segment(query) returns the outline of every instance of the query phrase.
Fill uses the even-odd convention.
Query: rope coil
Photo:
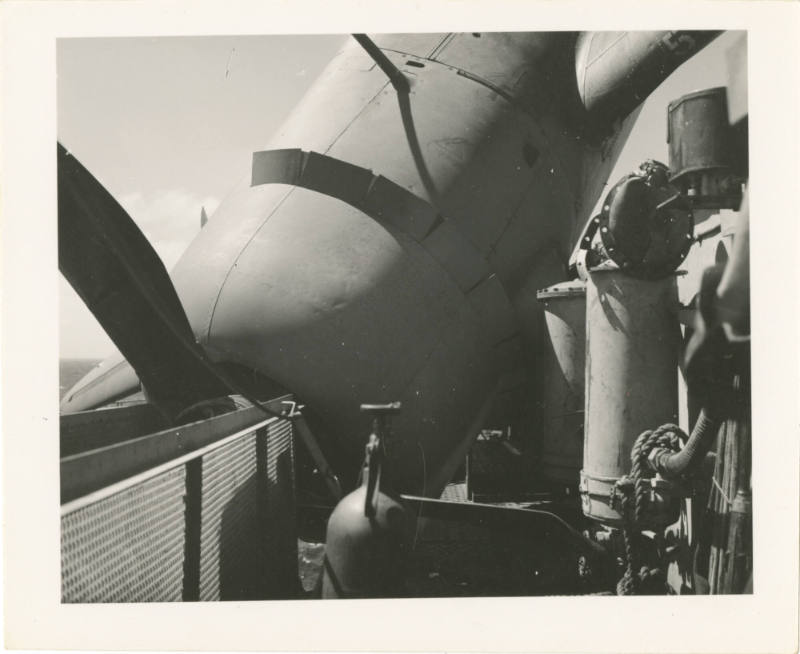
[[[647,527],[647,510],[650,504],[650,481],[655,474],[647,462],[652,451],[660,449],[678,452],[688,437],[677,425],[667,423],[655,429],[642,432],[637,438],[631,450],[631,474],[621,477],[612,489],[610,499],[612,506],[618,501],[621,515],[623,516],[623,533],[625,546],[626,570],[616,587],[617,595],[650,594],[665,594],[665,581],[663,572],[658,568],[651,568],[639,564],[641,556],[641,531]]]

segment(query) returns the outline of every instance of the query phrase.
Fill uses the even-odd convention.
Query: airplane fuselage
[[[389,35],[375,41],[410,82],[410,93],[399,93],[369,56],[353,41],[333,60],[265,150],[255,155],[253,173],[222,203],[171,274],[195,334],[214,359],[251,367],[301,398],[327,428],[327,449],[341,453],[350,478],[363,450],[365,424],[358,411],[360,402],[403,401],[403,412],[396,422],[395,467],[404,490],[434,494],[448,481],[491,403],[520,398],[528,385],[540,315],[534,291],[564,278],[565,264],[576,235],[598,195],[623,142],[618,129],[601,140],[590,140],[580,127],[573,68],[574,34]]]

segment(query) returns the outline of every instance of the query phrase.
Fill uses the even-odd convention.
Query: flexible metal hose
[[[700,413],[691,434],[685,446],[678,453],[662,448],[654,449],[649,456],[649,465],[665,479],[675,479],[702,461],[714,442],[720,421],[713,411],[706,406]]]

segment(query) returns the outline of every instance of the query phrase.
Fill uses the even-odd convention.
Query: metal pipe
[[[615,483],[630,472],[630,452],[639,434],[655,425],[675,421],[678,412],[677,377],[680,342],[680,331],[677,315],[678,300],[676,278],[672,276],[656,280],[635,279],[618,270],[599,271],[590,271],[586,289],[586,381],[584,451],[580,490],[584,515],[609,525],[622,524],[623,517],[611,500]]]
[[[711,447],[716,437],[720,421],[718,417],[706,407],[701,412],[696,422],[692,433],[684,447],[677,453],[664,449],[653,449],[648,458],[648,462],[653,469],[667,479],[673,479],[678,477],[694,466],[700,464]]]
[[[595,32],[590,31],[580,33],[576,44],[575,57],[575,69],[579,95],[583,105],[600,126],[607,126],[629,114],[670,74],[681,64],[720,35],[721,31],[665,31]]]

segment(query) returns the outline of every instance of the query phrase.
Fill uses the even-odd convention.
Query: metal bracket
[[[283,410],[283,414],[286,418],[290,419],[294,419],[302,416],[302,411],[305,407],[305,405],[297,403],[296,401],[290,400],[286,400],[281,402],[284,408]]]

